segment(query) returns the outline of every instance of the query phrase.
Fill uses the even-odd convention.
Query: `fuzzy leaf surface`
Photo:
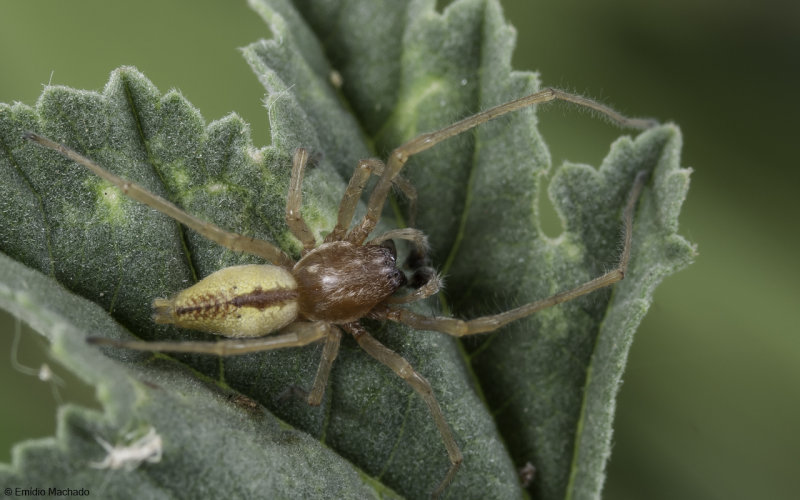
[[[399,494],[414,499],[428,496],[448,468],[447,456],[425,405],[407,385],[345,338],[322,407],[312,409],[286,389],[311,386],[322,346],[220,359],[198,355],[166,356],[105,350],[112,362],[82,342],[85,336],[191,339],[212,337],[152,324],[150,303],[222,267],[260,260],[230,252],[140,205],[68,161],[23,141],[21,133],[31,129],[71,146],[111,170],[171,200],[189,212],[232,231],[272,241],[297,257],[299,249],[283,218],[293,148],[308,147],[318,161],[305,177],[303,215],[319,238],[333,227],[339,198],[358,159],[385,154],[414,135],[446,125],[470,113],[536,91],[536,75],[510,71],[514,35],[494,0],[460,0],[438,14],[431,1],[347,2],[252,0],[251,5],[268,23],[273,38],[244,47],[243,54],[266,89],[273,144],[260,150],[253,148],[246,125],[234,114],[208,125],[179,92],[162,93],[133,68],[115,70],[102,94],[49,87],[35,106],[0,106],[0,250],[10,258],[2,260],[3,305],[51,339],[55,357],[97,387],[104,414],[68,407],[60,413],[57,442],[20,444],[12,465],[0,469],[0,480],[60,477],[46,466],[57,453],[66,473],[108,478],[85,464],[103,459],[93,435],[116,436],[152,425],[165,439],[163,463],[144,465],[131,474],[114,474],[106,488],[122,495],[160,495],[183,497],[196,492],[168,477],[200,478],[205,496],[262,495],[350,498]],[[462,344],[442,334],[414,331],[395,325],[368,324],[377,338],[409,360],[430,382],[466,458],[446,496],[452,498],[515,498],[523,495],[515,470],[530,461],[538,470],[530,491],[538,498],[592,498],[600,495],[610,444],[614,403],[632,336],[661,278],[688,264],[694,249],[677,234],[677,216],[688,187],[688,170],[679,167],[680,133],[669,125],[616,141],[600,168],[566,164],[555,174],[549,193],[567,228],[558,239],[546,238],[538,225],[536,192],[549,157],[530,108],[489,123],[412,158],[405,171],[420,193],[418,227],[430,236],[435,266],[448,273],[447,308],[465,318],[499,311],[569,288],[614,266],[619,250],[620,212],[637,171],[652,173],[637,210],[633,255],[627,279],[614,288],[563,305]],[[226,483],[220,470],[236,470],[237,485]],[[433,301],[416,307],[417,312],[438,313]],[[343,77],[340,90],[330,83],[333,69]],[[235,401],[256,401],[256,410],[243,410]],[[393,227],[390,209],[381,228]],[[246,471],[267,470],[259,480]]]

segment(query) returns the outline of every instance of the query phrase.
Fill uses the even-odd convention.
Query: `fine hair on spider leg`
[[[217,342],[116,340],[104,338],[88,338],[89,343],[133,350],[201,353],[228,356],[324,342],[321,358],[307,402],[312,405],[320,405],[344,331],[351,335],[366,352],[401,377],[425,401],[442,440],[451,465],[432,493],[439,497],[455,477],[464,458],[429,382],[398,354],[385,347],[359,323],[363,317],[402,323],[416,329],[437,331],[458,337],[493,331],[510,322],[608,286],[624,278],[631,252],[634,208],[648,177],[644,171],[635,177],[623,214],[623,239],[619,262],[613,270],[564,292],[499,313],[468,320],[417,314],[401,306],[436,294],[442,288],[442,278],[429,266],[427,238],[414,227],[391,230],[367,240],[379,222],[390,190],[394,185],[409,199],[409,220],[413,220],[417,201],[416,189],[399,173],[411,156],[497,117],[528,106],[558,100],[573,103],[603,115],[622,126],[642,129],[653,125],[654,121],[628,118],[595,101],[555,89],[546,89],[486,110],[435,131],[418,135],[395,149],[385,162],[369,158],[358,163],[342,196],[334,229],[318,244],[302,215],[302,180],[310,156],[305,148],[297,148],[293,153],[285,219],[290,232],[303,244],[300,259],[295,260],[273,243],[230,232],[195,217],[136,184],[119,177],[74,150],[32,132],[24,135],[27,139],[67,157],[118,187],[124,194],[160,212],[226,248],[259,256],[273,264],[235,266],[221,269],[168,298],[153,298],[157,322],[231,337]],[[410,280],[398,265],[394,239],[408,240],[412,247],[405,263],[412,273]],[[365,214],[354,223],[355,211],[372,175],[379,176],[367,199]],[[397,293],[402,288],[411,288],[409,294]]]

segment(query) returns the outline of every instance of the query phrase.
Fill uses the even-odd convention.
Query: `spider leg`
[[[87,337],[87,343],[150,352],[175,352],[213,354],[220,356],[226,356],[237,355],[291,347],[300,347],[317,341],[329,335],[330,327],[326,322],[296,322],[281,330],[279,334],[256,338],[238,339],[230,338],[214,342],[192,341],[129,341],[97,337]]]
[[[371,245],[379,245],[387,240],[400,239],[411,241],[419,249],[424,252],[428,247],[428,243],[427,238],[423,232],[417,229],[409,228],[398,229],[390,230],[371,240],[366,244]]]
[[[305,167],[308,161],[309,157],[308,151],[303,148],[298,148],[294,150],[291,176],[286,208],[286,221],[292,234],[303,244],[303,253],[308,252],[316,246],[316,241],[310,229],[301,214],[302,204],[302,184]]]
[[[609,272],[569,290],[559,293],[548,298],[533,302],[498,314],[467,320],[445,317],[428,317],[404,309],[385,306],[375,309],[371,312],[372,316],[399,322],[420,330],[438,331],[458,337],[493,331],[513,321],[525,317],[543,309],[562,303],[611,285],[623,279],[625,275],[630,257],[632,238],[633,212],[647,178],[647,172],[640,172],[636,177],[623,213],[624,225],[624,235],[623,250],[617,267]]]
[[[330,234],[325,238],[325,242],[334,241],[349,240],[345,236],[352,220],[358,202],[371,175],[383,176],[384,164],[378,159],[365,159],[360,161],[351,177],[340,204],[336,226]],[[409,206],[409,215],[407,226],[414,227],[416,213],[417,193],[415,188],[408,180],[401,176],[396,176],[393,182],[403,193],[408,200]]]
[[[358,225],[351,232],[350,241],[363,241],[378,223],[392,183],[410,157],[428,149],[445,140],[462,133],[488,121],[508,113],[533,105],[558,100],[572,103],[597,112],[624,128],[644,129],[654,126],[657,122],[647,119],[629,118],[598,102],[578,95],[551,88],[547,88],[535,93],[494,107],[466,118],[451,125],[435,131],[419,135],[395,149],[390,155],[384,172],[371,194],[367,206],[367,213]]]
[[[329,330],[323,350],[321,359],[311,391],[308,396],[307,401],[309,405],[318,406],[321,404],[324,393],[333,363],[338,354],[339,347],[342,336],[341,330],[338,327],[330,325]]]
[[[415,227],[416,222],[417,204],[418,197],[416,189],[410,181],[399,174],[394,177],[393,182],[398,189],[405,195],[408,203],[408,218],[406,222],[406,227]]]
[[[357,205],[360,198],[372,173],[380,166],[382,172],[383,163],[379,160],[373,159],[360,160],[350,179],[339,206],[338,216],[336,225],[332,231],[325,239],[326,242],[343,240],[351,222]]]
[[[451,482],[463,460],[463,457],[450,428],[434,395],[429,382],[410,365],[403,357],[386,347],[373,337],[358,323],[350,323],[341,326],[353,336],[361,347],[374,358],[388,367],[409,384],[423,399],[428,406],[434,422],[440,433],[451,463],[449,470],[434,492],[432,497],[438,497]]]
[[[405,295],[395,296],[390,297],[386,300],[385,304],[402,304],[415,302],[432,296],[439,292],[442,286],[442,278],[431,269],[431,274],[429,279],[421,286],[412,292]]]
[[[82,165],[98,176],[108,181],[121,190],[123,194],[156,210],[177,221],[205,237],[234,251],[243,252],[262,257],[276,265],[287,266],[292,266],[295,262],[278,247],[266,241],[226,231],[213,224],[195,217],[185,212],[170,202],[148,191],[141,186],[126,180],[106,170],[91,160],[68,147],[37,134],[29,132],[25,134],[25,138],[54,151]]]

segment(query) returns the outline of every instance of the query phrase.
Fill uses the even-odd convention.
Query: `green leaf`
[[[304,215],[319,238],[333,227],[339,198],[358,159],[382,155],[419,132],[436,129],[470,113],[536,91],[537,76],[509,69],[514,36],[494,0],[459,0],[439,15],[430,1],[353,1],[338,5],[314,1],[251,0],[251,5],[267,22],[274,37],[243,48],[243,54],[266,89],[273,145],[255,150],[247,127],[235,114],[206,126],[199,114],[174,90],[163,95],[134,68],[117,69],[101,94],[48,86],[34,109],[20,104],[0,107],[0,251],[0,303],[52,340],[53,356],[97,388],[103,414],[68,406],[61,410],[56,441],[20,443],[11,466],[0,466],[0,483],[66,478],[125,496],[309,496],[344,497],[387,496],[426,497],[443,477],[449,462],[426,406],[407,385],[345,338],[322,407],[312,409],[286,389],[311,386],[322,346],[220,359],[198,355],[166,356],[108,350],[105,357],[82,341],[87,336],[185,339],[213,337],[152,324],[150,302],[222,267],[259,260],[222,249],[136,202],[59,156],[23,141],[22,132],[33,130],[70,145],[106,167],[226,229],[276,242],[295,256],[299,250],[283,219],[292,149],[309,147],[319,160],[304,182]],[[538,470],[530,491],[540,498],[598,497],[609,452],[614,403],[632,334],[650,303],[654,287],[664,276],[689,263],[694,249],[676,233],[678,212],[688,187],[688,171],[679,166],[680,133],[669,125],[616,141],[601,168],[567,164],[556,172],[549,191],[567,229],[558,239],[544,237],[538,223],[536,192],[550,157],[535,127],[534,110],[528,109],[484,125],[412,158],[405,172],[419,191],[419,225],[430,237],[435,265],[448,273],[447,309],[465,318],[502,310],[555,293],[600,274],[616,262],[620,241],[620,210],[637,171],[651,171],[651,179],[637,209],[632,260],[627,279],[615,287],[543,312],[493,333],[460,343],[444,335],[389,325],[369,325],[379,339],[406,358],[429,380],[464,453],[464,464],[446,494],[451,498],[512,498],[524,495],[515,470],[529,462]],[[87,463],[104,458],[95,436],[122,443],[126,433],[151,427],[164,439],[164,459],[129,472],[93,470]],[[341,90],[329,83],[334,69],[343,77]],[[416,308],[419,312],[436,313],[435,301]]]
[[[362,472],[307,434],[294,430],[262,408],[167,357],[121,352],[111,353],[112,360],[84,342],[85,336],[131,336],[99,305],[71,293],[42,274],[0,254],[0,306],[18,316],[50,340],[53,357],[97,389],[97,397],[105,409],[104,413],[69,405],[59,408],[57,437],[24,442],[13,449],[13,465],[0,465],[0,482],[5,487],[84,488],[97,498],[200,498],[209,497],[254,498],[269,492],[277,498],[318,497],[323,492],[333,497],[359,499],[372,496],[381,491],[389,498],[395,494],[367,481]],[[107,454],[96,439],[100,438],[119,446],[131,445],[130,433],[140,436],[152,427],[163,440],[163,458],[161,462],[129,471],[97,469]]]

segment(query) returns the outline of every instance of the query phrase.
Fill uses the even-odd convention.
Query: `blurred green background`
[[[699,245],[700,256],[692,267],[666,280],[635,340],[620,398],[606,499],[676,499],[797,498],[800,490],[800,341],[798,325],[797,205],[795,198],[800,178],[796,153],[798,102],[796,94],[800,86],[800,3],[768,1],[676,0],[669,2],[622,0],[599,2],[502,0],[507,16],[519,31],[514,67],[540,71],[545,84],[570,89],[598,98],[628,113],[675,121],[684,131],[683,165],[694,167],[692,186],[681,219],[681,233]],[[235,48],[269,35],[259,18],[241,2],[139,0],[134,4],[98,0],[0,2],[0,101],[34,104],[45,83],[100,90],[114,67],[134,64],[161,89],[179,88],[210,122],[234,110],[250,122],[256,145],[267,143],[267,115],[261,104],[264,92]],[[49,386],[0,362],[0,461],[9,461],[11,444],[22,439],[48,436],[54,432],[55,399]],[[598,164],[618,130],[564,107],[541,108],[541,127],[557,165],[562,159]],[[32,335],[24,335],[19,351],[20,362],[37,368],[42,362],[43,342]],[[66,380],[69,401],[92,401],[92,392],[54,366]],[[0,319],[0,352],[10,353],[15,322],[4,313]],[[559,230],[557,221],[546,226],[555,235]]]

